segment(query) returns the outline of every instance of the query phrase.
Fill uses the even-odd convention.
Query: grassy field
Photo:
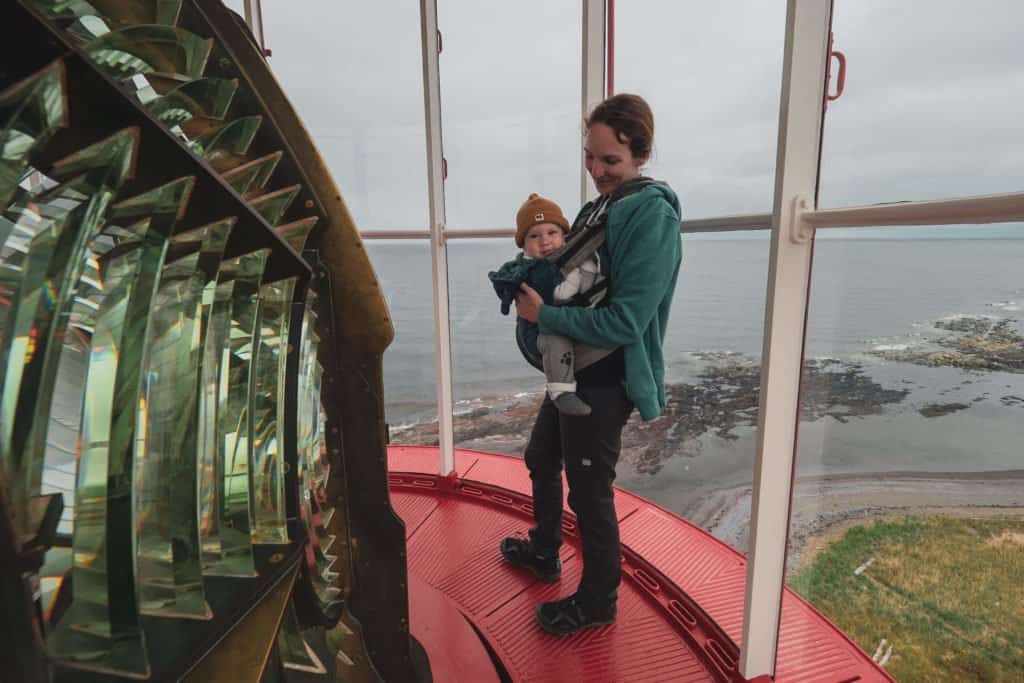
[[[974,518],[931,516],[874,522],[849,529],[843,537],[817,555],[811,564],[790,578],[790,586],[833,621],[878,662],[888,656],[884,666],[900,682],[967,681],[1024,682],[1024,517]]]

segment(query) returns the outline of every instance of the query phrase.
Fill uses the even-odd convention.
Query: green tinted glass
[[[276,226],[297,196],[301,188],[298,184],[250,199],[251,206],[272,226]]]
[[[3,91],[0,95],[0,207],[6,207],[12,199],[16,188],[28,168],[28,157],[31,150],[43,142],[59,127],[64,124],[66,115],[63,65],[59,62],[51,67]]]
[[[203,294],[215,286],[217,269],[234,220],[228,220],[175,236],[161,277],[149,331],[150,352],[143,378],[144,435],[136,462],[136,522],[138,542],[138,590],[141,610],[147,613],[198,618],[211,616],[203,592],[197,507],[198,493],[199,386],[204,336],[202,309]]]
[[[195,139],[192,143],[193,150],[198,154],[210,160],[220,159],[228,155],[244,155],[247,151],[262,122],[262,116],[248,116],[231,120],[210,133]]]
[[[16,518],[23,519],[28,499],[39,492],[49,414],[62,344],[57,340],[67,326],[73,307],[73,294],[86,263],[86,249],[104,219],[114,191],[123,180],[136,151],[134,131],[126,131],[63,160],[51,172],[59,176],[75,173],[66,182],[7,211],[18,225],[8,242],[17,239],[17,248],[5,249],[0,274],[11,303],[6,312],[0,360],[0,460],[10,474]]]
[[[266,184],[282,156],[282,152],[278,151],[264,156],[235,167],[223,173],[222,177],[227,182],[239,193],[244,193],[260,189]]]
[[[213,121],[222,121],[238,89],[238,81],[234,79],[202,78],[194,81],[183,83],[161,96],[153,89],[153,99],[147,101],[146,106],[150,113],[169,126],[180,124],[196,119],[205,119]]]
[[[204,348],[201,412],[207,423],[205,434],[209,442],[201,445],[201,452],[210,454],[200,470],[200,519],[205,574],[252,575],[254,570],[251,542],[253,493],[251,476],[252,420],[249,408],[252,394],[253,348],[259,341],[257,321],[259,287],[269,250],[262,250],[224,262],[221,267],[210,309],[209,327]]]
[[[287,669],[312,674],[326,674],[327,671],[320,659],[303,637],[294,605],[291,601],[286,608],[280,631],[277,638],[278,648],[283,667]]]
[[[150,315],[167,246],[167,237],[148,218],[127,226],[108,224],[90,246],[99,264],[101,290],[90,290],[98,299],[91,339],[81,424],[81,441],[76,492],[76,521],[73,539],[74,599],[51,638],[52,654],[63,659],[86,660],[101,667],[141,674],[149,672],[145,642],[138,620],[135,592],[116,589],[121,585],[134,582],[133,474],[140,430],[142,367],[146,364]],[[151,192],[155,203],[165,192]]]
[[[93,61],[117,78],[124,79],[137,74],[157,73],[177,75],[189,81],[202,77],[213,43],[212,39],[204,39],[186,30],[172,26],[156,25],[138,25],[117,30],[89,39],[84,48]],[[71,27],[79,36],[88,39],[88,35],[82,36],[82,30]]]
[[[284,435],[287,376],[289,325],[297,277],[263,285],[260,290],[258,323],[259,337],[254,360],[252,409],[253,421],[252,465],[254,494],[255,526],[253,534],[253,542],[272,543],[286,543],[288,539],[284,493]]]
[[[283,225],[280,225],[275,228],[275,233],[281,237],[297,252],[301,253],[309,236],[319,219],[315,216]]]

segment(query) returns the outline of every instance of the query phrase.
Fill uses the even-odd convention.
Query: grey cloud
[[[1024,173],[1024,62],[1019,45],[1024,5],[1016,0],[893,2],[886,0],[835,0],[835,43],[850,59],[846,94],[827,111],[822,176],[822,204],[838,205],[1020,190]],[[785,21],[785,2],[682,3],[674,0],[635,0],[617,5],[616,90],[639,92],[651,101],[657,120],[656,148],[649,172],[669,181],[682,195],[688,217],[769,211],[772,201]],[[446,191],[450,224],[463,228],[510,225],[515,207],[529,191],[542,191],[572,210],[578,202],[580,13],[579,0],[518,3],[441,0],[439,9],[445,47],[441,62],[445,146],[451,172]],[[427,211],[418,1],[382,3],[264,0],[264,18],[274,69],[323,150],[362,228],[426,228]]]

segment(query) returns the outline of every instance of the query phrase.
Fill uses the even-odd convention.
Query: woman
[[[501,541],[501,553],[508,562],[532,571],[542,582],[558,581],[562,569],[557,552],[561,544],[562,478],[563,461],[569,486],[568,504],[576,515],[583,549],[583,574],[576,592],[565,599],[539,605],[537,620],[547,632],[563,635],[614,621],[621,565],[618,525],[612,487],[621,446],[621,431],[635,406],[645,421],[660,416],[666,403],[662,346],[681,259],[680,208],[675,193],[663,183],[654,183],[640,175],[640,168],[650,159],[654,128],[653,116],[647,103],[637,95],[619,94],[599,104],[585,122],[585,165],[601,196],[584,206],[575,225],[606,219],[606,241],[598,254],[611,267],[608,305],[596,308],[549,306],[526,284],[516,299],[518,316],[539,324],[542,333],[560,334],[597,347],[616,349],[610,355],[576,373],[577,391],[593,410],[587,417],[561,415],[548,397],[541,406],[524,456],[532,481],[536,525],[526,538],[512,536]]]

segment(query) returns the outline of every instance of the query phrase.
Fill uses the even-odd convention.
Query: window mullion
[[[607,17],[605,0],[583,0],[582,43],[582,99],[581,106],[583,119],[598,104],[605,98],[606,86]],[[580,194],[582,204],[596,196],[596,192],[583,164],[583,153],[581,144],[580,163],[581,177]]]
[[[445,475],[454,471],[453,404],[452,389],[452,375],[447,253],[445,235],[444,169],[439,76],[439,41],[436,0],[420,0],[424,99],[430,220],[430,230],[435,338],[435,361],[440,463],[440,474]]]
[[[747,679],[773,675],[778,641],[796,440],[799,395],[813,240],[792,241],[789,228],[796,206],[795,197],[816,197],[831,2],[824,0],[789,0],[788,4],[776,171],[776,181],[761,374],[759,415],[742,640],[740,658],[741,674]]]

